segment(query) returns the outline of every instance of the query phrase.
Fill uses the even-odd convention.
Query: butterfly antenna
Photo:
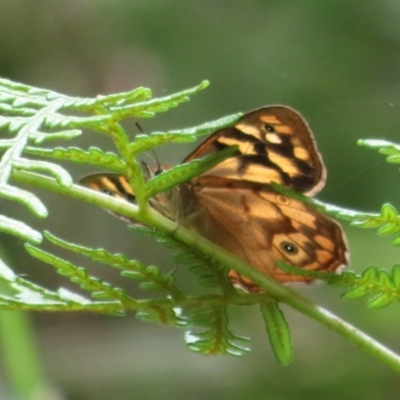
[[[154,156],[154,158],[152,158],[149,154],[145,154],[145,156],[149,158],[153,164],[157,164],[157,168],[155,169],[152,168],[153,172],[151,175],[156,176],[160,174],[165,171],[163,167],[161,165],[158,159],[157,155],[154,150],[151,149],[151,151]],[[142,161],[142,164],[145,168],[145,170],[149,171],[150,169],[145,161]]]
[[[161,165],[157,156],[157,155],[154,150],[151,150],[155,158],[157,164],[157,168],[154,173],[155,176],[159,175],[160,173],[164,172],[164,170]]]
[[[163,172],[164,172],[164,170],[161,166],[158,158],[157,155],[153,149],[151,149],[152,152],[154,156],[155,161],[157,165],[157,169],[154,172],[154,176],[156,176]],[[141,133],[145,133],[144,132],[140,124],[136,120],[135,124],[138,129]],[[145,171],[149,172],[150,170],[146,162],[142,161],[142,164],[145,170]],[[153,163],[154,161],[147,153],[146,156],[150,158]]]
[[[144,132],[141,126],[138,121],[135,121],[135,124],[138,129],[141,133],[145,133]]]

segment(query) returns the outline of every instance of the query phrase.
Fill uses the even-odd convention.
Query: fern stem
[[[226,251],[214,245],[205,239],[181,227],[176,227],[175,223],[148,209],[144,212],[139,213],[137,207],[128,203],[123,203],[119,200],[76,186],[68,188],[62,187],[54,180],[40,175],[30,173],[14,171],[12,177],[15,181],[46,189],[95,204],[117,213],[139,221],[167,233],[171,234],[175,239],[195,248],[226,266],[249,278],[277,300],[286,304],[315,320],[323,324],[343,337],[364,351],[373,356],[400,374],[400,357],[375,340],[323,308],[317,306],[301,296],[289,288],[278,283],[273,278],[263,274],[241,260],[236,258]],[[185,301],[176,303],[185,303]]]
[[[15,394],[19,399],[26,400],[37,398],[45,399],[44,394],[47,386],[45,376],[42,370],[35,342],[33,337],[29,319],[27,314],[20,312],[3,312],[0,313],[0,330],[1,334],[2,350],[14,388]]]

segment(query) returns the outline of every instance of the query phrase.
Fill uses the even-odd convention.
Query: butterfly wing
[[[128,180],[125,176],[114,173],[98,173],[85,176],[79,181],[80,185],[88,187],[93,190],[101,192],[110,196],[137,205],[135,193],[133,192]],[[150,205],[160,213],[171,220],[176,220],[176,209],[175,205],[179,201],[175,199],[178,193],[177,187],[172,189],[158,194],[149,200]],[[114,215],[124,220],[135,223],[135,221],[128,219],[117,213],[111,212]]]
[[[282,282],[308,282],[315,279],[288,274],[276,266],[276,261],[280,260],[292,265],[312,271],[338,272],[348,264],[347,245],[342,231],[339,225],[328,217],[311,207],[298,200],[282,196],[269,185],[261,185],[248,182],[207,176],[201,178],[201,185],[196,184],[192,188],[193,194],[197,201],[198,209],[196,213],[191,212],[184,224],[233,254],[245,260],[260,271],[271,276],[276,280]],[[230,278],[251,292],[260,290],[255,284],[231,270]]]
[[[308,124],[298,112],[286,106],[271,106],[261,108],[245,114],[233,125],[215,132],[183,161],[187,162],[214,153],[231,145],[235,145],[239,147],[237,154],[229,158],[208,171],[203,175],[217,176],[239,180],[251,181],[266,184],[273,181],[291,189],[311,196],[321,190],[326,180],[326,172]]]

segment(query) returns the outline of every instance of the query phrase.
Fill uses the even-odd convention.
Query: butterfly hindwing
[[[183,224],[208,238],[213,242],[253,265],[260,271],[272,276],[280,282],[307,282],[314,279],[287,274],[276,266],[276,261],[280,260],[292,265],[309,270],[332,272],[338,271],[347,265],[346,241],[339,225],[331,219],[308,205],[298,200],[284,196],[275,191],[272,186],[255,184],[251,182],[233,180],[224,178],[207,176],[202,178],[201,184],[193,186],[193,196],[197,199],[198,207],[196,216],[191,215]],[[255,291],[257,286],[248,284]],[[231,270],[231,276],[239,277]]]

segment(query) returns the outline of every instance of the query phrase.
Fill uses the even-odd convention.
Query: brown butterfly
[[[281,282],[311,282],[313,278],[288,274],[276,266],[276,261],[281,260],[289,264],[312,271],[338,272],[348,264],[347,246],[343,231],[337,223],[311,206],[293,198],[283,196],[272,187],[271,182],[275,182],[287,188],[312,196],[323,188],[326,177],[326,172],[308,124],[299,113],[286,106],[271,106],[258,109],[245,114],[233,125],[216,131],[182,162],[186,162],[212,154],[232,145],[238,146],[237,152],[205,173],[154,197],[150,203],[164,215],[197,232],[211,241],[251,264],[260,271]],[[116,174],[95,174],[82,179],[81,184],[128,201],[134,201],[135,197],[126,178]],[[260,288],[248,279],[231,270],[229,274],[232,282],[256,293]]]

